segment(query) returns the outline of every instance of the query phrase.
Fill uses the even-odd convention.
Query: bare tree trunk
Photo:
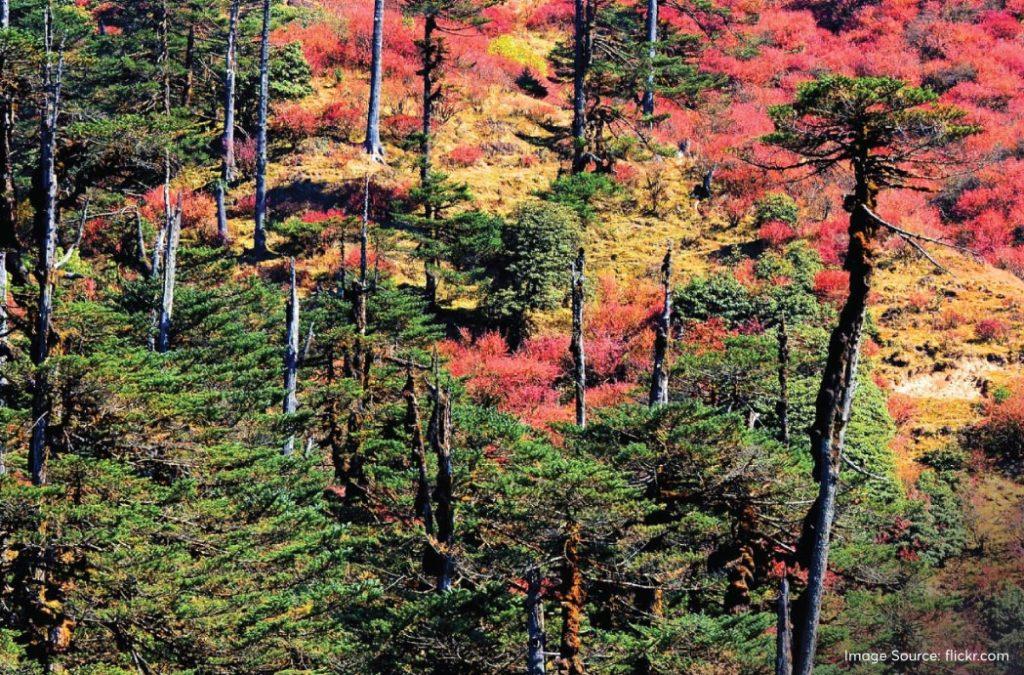
[[[571,135],[573,145],[572,164],[572,173],[582,172],[587,166],[586,147],[586,81],[592,55],[591,30],[593,19],[593,9],[592,0],[574,0],[573,112]]]
[[[434,81],[435,72],[443,60],[443,53],[435,35],[438,26],[435,14],[427,14],[424,21],[424,31],[421,49],[422,105],[422,115],[421,162],[420,171],[421,185],[426,186],[432,169],[433,129],[433,113],[434,105],[441,96],[441,90]],[[427,205],[427,217],[432,216]]]
[[[233,0],[230,11],[225,62],[225,97],[224,122],[221,151],[222,167],[222,175],[217,187],[218,229],[218,238],[222,244],[227,242],[230,237],[226,208],[227,193],[234,179],[235,161],[235,99],[236,77],[236,45],[240,6],[240,0]]]
[[[6,388],[7,382],[2,370],[6,364],[9,348],[7,339],[8,323],[7,317],[8,307],[7,301],[8,291],[8,277],[6,267],[7,252],[0,248],[0,407],[6,406],[6,401],[3,396],[3,392]],[[0,477],[6,473],[5,457],[5,447],[3,439],[0,439]]]
[[[290,285],[289,298],[286,309],[287,319],[286,347],[284,359],[284,378],[285,396],[283,404],[283,411],[285,415],[294,415],[297,409],[297,376],[299,353],[300,307],[297,289],[295,263],[293,258],[290,263]],[[287,456],[294,452],[294,435],[290,436],[283,449],[283,454]]]
[[[156,347],[157,352],[166,353],[169,349],[173,310],[176,279],[176,260],[180,237],[182,212],[181,195],[177,206],[173,212],[167,226],[167,242],[164,256],[162,298]]]
[[[364,150],[376,160],[383,160],[384,151],[380,138],[380,115],[382,68],[384,0],[374,0],[373,30],[370,79],[370,88],[367,121],[366,137],[364,143]]]
[[[583,330],[583,322],[585,271],[585,254],[584,249],[580,248],[576,259],[572,265],[572,287],[571,291],[573,323],[570,349],[573,357],[573,378],[575,397],[575,408],[576,424],[583,429],[586,425],[586,375]]]
[[[649,116],[654,114],[654,75],[653,66],[656,55],[656,46],[658,38],[658,0],[647,0],[646,33],[648,48],[649,70],[646,80],[646,87],[642,98],[641,109],[643,114]]]
[[[10,5],[9,0],[0,0],[0,29],[6,29],[10,27]]]
[[[267,256],[266,236],[266,216],[267,208],[266,185],[267,155],[267,135],[269,87],[269,42],[271,11],[271,0],[263,0],[263,17],[260,52],[259,71],[260,82],[258,112],[256,175],[256,197],[254,221],[255,226],[253,252],[257,258]]]
[[[585,596],[583,586],[579,555],[580,535],[580,526],[574,522],[569,525],[565,540],[561,579],[562,626],[559,654],[559,672],[568,675],[583,675],[585,671],[581,651],[581,627]]]
[[[668,366],[666,361],[671,329],[672,300],[671,289],[672,261],[672,244],[670,241],[661,269],[664,300],[663,308],[657,324],[654,351],[649,402],[651,407],[664,405],[668,404]]]
[[[544,618],[543,605],[541,597],[541,580],[540,573],[537,567],[531,567],[526,573],[527,589],[525,605],[527,616],[527,657],[526,661],[527,675],[544,675],[546,670],[545,661],[546,638],[544,626]]]
[[[416,395],[415,382],[411,366],[407,373],[407,378],[403,393],[406,403],[405,428],[410,437],[412,459],[417,471],[416,495],[414,505],[414,516],[422,521],[426,532],[428,536],[433,534],[433,520],[427,471],[426,448],[422,431],[418,400]]]
[[[454,572],[454,560],[452,552],[455,524],[454,517],[453,478],[451,448],[451,404],[449,392],[443,391],[440,381],[436,381],[434,392],[434,405],[428,434],[432,449],[437,459],[437,470],[434,495],[436,505],[435,516],[437,527],[437,540],[439,559],[439,567],[437,574],[436,590],[441,593],[448,592],[451,588]]]
[[[194,76],[193,70],[194,66],[196,37],[195,32],[196,28],[194,23],[189,26],[186,43],[186,50],[184,62],[185,76],[185,82],[182,97],[182,103],[183,107],[187,108],[191,105],[193,92]]]
[[[788,445],[790,440],[789,423],[788,376],[790,357],[788,333],[785,315],[781,314],[777,335],[778,343],[778,373],[779,395],[776,408],[780,426],[779,440],[783,443]]]
[[[13,175],[13,164],[11,154],[11,138],[14,123],[13,102],[9,93],[0,93],[0,249],[17,248],[17,242],[14,218],[16,199]],[[6,30],[10,28],[9,0],[0,0],[0,30]],[[5,59],[0,56],[0,77],[6,70]]]
[[[46,53],[43,71],[43,80],[46,93],[40,123],[40,150],[36,194],[35,230],[37,234],[38,257],[36,273],[39,289],[36,328],[32,349],[32,360],[35,367],[32,403],[32,427],[29,452],[29,469],[33,485],[44,485],[47,481],[46,466],[49,443],[48,434],[52,403],[46,366],[50,351],[50,338],[54,293],[58,220],[57,213],[56,142],[60,109],[64,61],[62,47],[55,73],[52,61],[52,17],[48,6],[45,12],[45,39]]]
[[[819,493],[808,515],[798,548],[799,555],[808,562],[808,581],[799,603],[794,621],[794,672],[798,675],[810,675],[813,669],[830,544],[831,529],[835,515],[836,497],[846,429],[849,421],[855,389],[860,344],[877,256],[877,224],[868,211],[874,207],[877,189],[863,177],[859,168],[863,163],[854,162],[857,179],[850,219],[850,241],[845,266],[850,274],[849,294],[831,336],[825,368],[815,406],[815,420],[810,431],[815,478],[819,483]]]
[[[775,675],[792,675],[791,655],[792,651],[792,639],[790,622],[789,591],[788,579],[783,576],[780,586],[780,594],[777,601],[777,625],[776,648],[776,662]]]

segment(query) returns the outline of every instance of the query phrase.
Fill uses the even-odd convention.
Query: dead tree
[[[2,395],[7,385],[7,381],[2,372],[7,360],[9,347],[7,342],[8,328],[7,312],[8,278],[6,267],[6,258],[7,254],[5,250],[0,249],[0,407],[7,405]],[[0,440],[0,477],[6,473],[4,440]]]
[[[426,448],[422,432],[420,413],[412,367],[407,369],[407,378],[403,393],[406,403],[405,427],[410,439],[412,461],[417,471],[416,494],[414,505],[414,517],[422,521],[428,537],[433,535],[433,520],[427,471]]]
[[[14,122],[14,102],[10,93],[6,91],[0,93],[0,250],[18,248],[15,227],[15,213],[16,201],[13,165],[11,150],[12,137]],[[0,0],[0,30],[8,30],[10,26],[9,0]],[[6,69],[5,58],[0,57],[0,77]]]
[[[234,179],[235,159],[234,135],[235,128],[236,49],[237,30],[240,10],[240,0],[232,0],[229,18],[225,64],[225,92],[224,125],[221,146],[222,174],[217,186],[218,237],[222,244],[227,242],[229,238],[228,222],[226,208],[226,200],[227,192]]]
[[[641,112],[648,117],[654,114],[654,69],[653,65],[656,57],[656,49],[658,37],[658,0],[647,0],[646,35],[648,47],[649,71],[646,77],[646,85],[641,104]]]
[[[268,104],[269,100],[269,65],[271,6],[271,0],[263,0],[263,13],[259,63],[259,91],[256,160],[256,191],[254,221],[254,235],[253,254],[258,258],[267,256],[266,229],[267,199],[266,188]]]
[[[672,266],[672,245],[670,241],[661,268],[661,277],[664,300],[662,311],[658,319],[655,339],[649,401],[651,407],[666,405],[668,401],[668,374],[667,353],[670,339],[672,306],[671,284]]]
[[[780,592],[777,603],[776,665],[774,675],[792,675],[791,655],[792,651],[792,638],[790,622],[789,591],[788,579],[784,576],[781,581]]]
[[[294,415],[297,409],[297,377],[299,354],[300,308],[297,289],[295,263],[293,258],[290,262],[290,287],[286,311],[287,320],[286,343],[284,358],[284,381],[285,395],[283,405],[283,414],[288,415]],[[287,456],[294,452],[295,435],[291,435],[283,447],[283,454]]]
[[[366,137],[364,143],[364,150],[374,159],[379,161],[384,159],[384,151],[380,137],[380,112],[382,71],[384,0],[374,0],[373,29],[371,54],[370,85],[367,120]]]
[[[176,265],[177,255],[180,239],[182,215],[182,198],[179,194],[178,204],[173,211],[167,224],[167,241],[164,253],[163,270],[162,298],[158,326],[156,349],[157,353],[165,353],[169,350],[176,281]]]
[[[527,675],[544,675],[546,670],[545,659],[546,640],[543,605],[541,594],[541,577],[539,569],[534,566],[529,569],[525,576],[527,587],[525,605],[527,616],[527,654],[526,663]]]
[[[559,672],[568,675],[583,675],[585,670],[581,653],[582,642],[581,637],[581,628],[585,597],[580,562],[579,547],[581,543],[581,533],[579,523],[572,522],[567,529],[564,544],[561,571],[561,591],[562,625],[559,653]]]
[[[586,425],[586,378],[585,357],[583,333],[583,323],[585,271],[585,256],[584,249],[580,247],[576,260],[572,263],[571,274],[572,290],[571,288],[573,322],[570,348],[573,360],[573,380],[575,396],[575,406],[576,424],[583,429]]]
[[[450,392],[445,392],[436,376],[433,391],[434,404],[428,434],[429,442],[437,460],[437,470],[434,489],[435,513],[437,532],[435,539],[437,545],[438,561],[436,591],[443,594],[451,589],[454,573],[454,559],[453,552],[455,524],[453,490],[453,474],[451,450],[451,407]]]
[[[51,327],[56,266],[56,251],[58,223],[57,208],[56,145],[64,68],[63,45],[59,50],[56,67],[53,62],[52,16],[48,5],[45,11],[43,81],[44,99],[40,114],[40,147],[34,195],[35,209],[35,228],[38,251],[36,274],[38,285],[38,302],[35,332],[32,348],[32,362],[35,367],[32,402],[32,424],[28,463],[33,485],[46,484],[46,465],[49,446],[48,434],[52,405],[47,367],[51,346]]]
[[[789,429],[788,373],[790,360],[789,339],[785,315],[781,314],[777,333],[778,347],[778,377],[779,391],[776,409],[780,427],[779,440],[783,443],[788,445],[790,440]]]

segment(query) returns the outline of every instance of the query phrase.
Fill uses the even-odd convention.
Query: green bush
[[[773,221],[780,221],[795,226],[799,216],[799,209],[792,197],[783,193],[772,192],[765,195],[755,203],[755,218],[758,225]]]
[[[588,173],[579,173],[558,178],[552,184],[548,192],[540,193],[538,196],[547,201],[565,205],[573,210],[584,223],[588,223],[592,221],[595,215],[593,204],[596,200],[613,196],[619,193],[621,189],[610,177],[604,174]]]

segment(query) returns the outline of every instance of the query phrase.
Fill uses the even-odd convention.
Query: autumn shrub
[[[987,403],[985,411],[986,415],[976,428],[981,447],[997,460],[1015,465],[1024,460],[1024,383],[1017,381],[1013,386],[1009,395],[999,402],[992,400]]]
[[[821,270],[816,276],[814,283],[814,291],[821,299],[832,302],[839,302],[843,300],[847,297],[849,290],[849,273],[843,270],[831,269]]]
[[[758,233],[759,238],[764,241],[773,248],[778,248],[793,240],[797,235],[789,223],[779,220],[769,220],[760,226]]]
[[[1009,334],[1009,326],[1003,321],[996,318],[987,318],[978,321],[975,325],[974,332],[976,337],[979,341],[987,343],[994,342],[998,343],[1005,341]]]
[[[481,147],[474,145],[458,145],[446,155],[446,160],[450,165],[458,167],[468,167],[476,164],[483,158],[484,152]]]
[[[170,202],[172,209],[176,209],[180,203],[182,210],[182,228],[192,228],[212,223],[216,216],[216,206],[212,198],[206,193],[183,189],[171,189],[170,194]],[[145,192],[140,210],[141,214],[148,220],[155,223],[162,223],[164,218],[164,198],[162,185]]]
[[[894,393],[889,395],[886,403],[888,412],[898,427],[902,427],[913,421],[917,414],[917,405],[915,400],[911,397],[901,394]]]

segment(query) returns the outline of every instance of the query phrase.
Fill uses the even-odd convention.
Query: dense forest
[[[0,0],[0,672],[16,674],[301,673],[656,673],[809,675],[841,672],[1024,673],[1024,62],[1024,1],[1000,0]]]

